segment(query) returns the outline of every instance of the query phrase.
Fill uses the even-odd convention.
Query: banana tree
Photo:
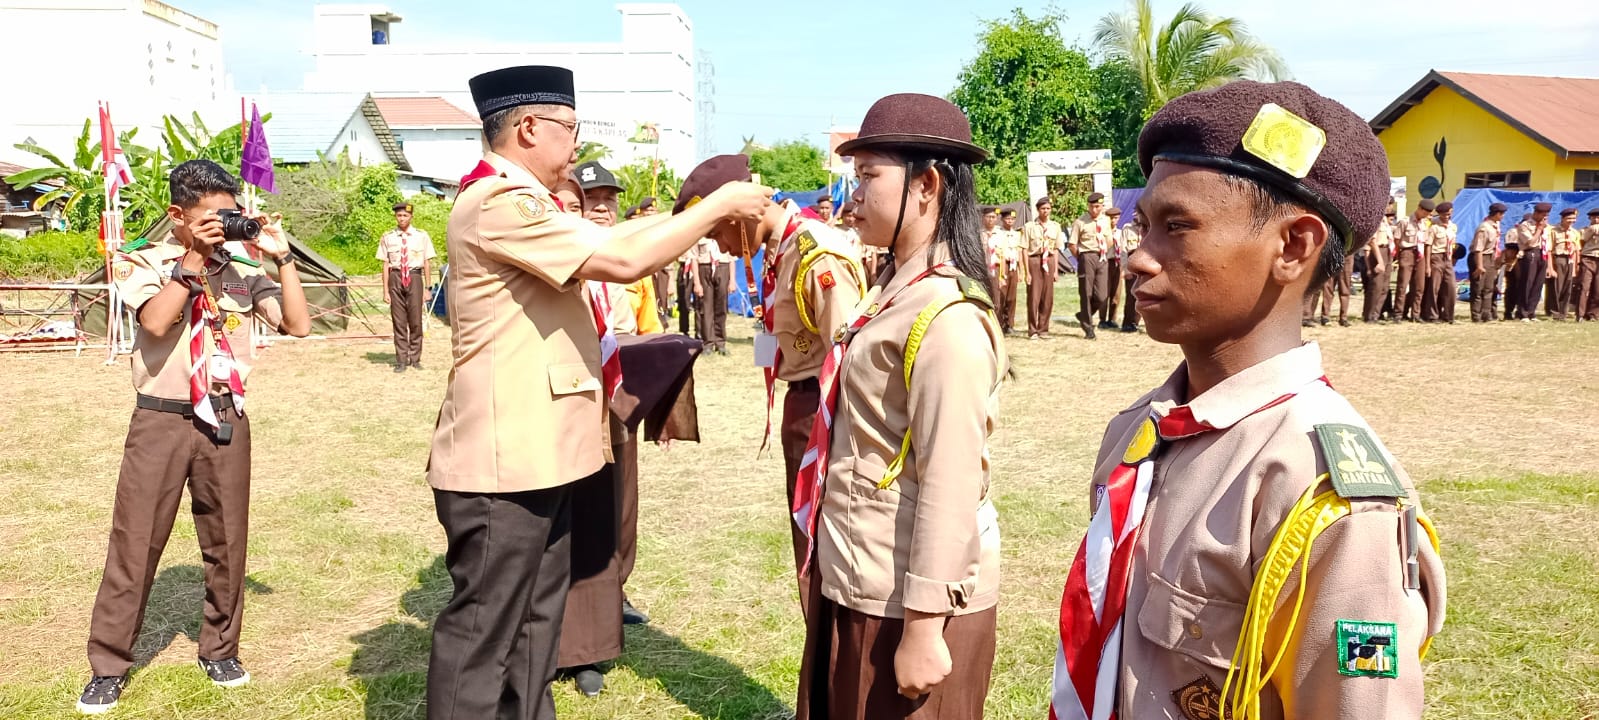
[[[24,187],[47,182],[59,182],[60,186],[46,193],[35,201],[34,210],[40,210],[59,200],[65,200],[64,211],[71,229],[81,231],[96,227],[103,204],[101,193],[103,180],[99,171],[100,142],[92,140],[90,120],[85,120],[82,132],[75,142],[75,150],[70,163],[63,161],[59,156],[36,144],[20,143],[13,145],[18,149],[35,155],[50,163],[47,167],[28,170],[5,177],[4,181],[13,187]]]

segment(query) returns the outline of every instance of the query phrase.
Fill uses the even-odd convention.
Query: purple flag
[[[259,111],[252,102],[252,120],[250,124],[248,134],[243,146],[240,170],[241,179],[269,193],[275,193],[274,173],[271,156]]]

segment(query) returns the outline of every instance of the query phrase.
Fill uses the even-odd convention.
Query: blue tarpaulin
[[[1559,225],[1559,211],[1573,206],[1579,210],[1575,227],[1582,228],[1588,225],[1587,211],[1599,207],[1599,192],[1536,192],[1489,189],[1466,189],[1460,191],[1453,200],[1452,220],[1459,228],[1458,243],[1468,248],[1478,225],[1486,218],[1489,206],[1496,202],[1506,204],[1507,211],[1501,225],[1501,232],[1508,232],[1525,214],[1533,212],[1534,204],[1547,201],[1553,208],[1548,222],[1552,225]],[[1456,278],[1466,278],[1468,274],[1466,260],[1461,258],[1456,264]]]

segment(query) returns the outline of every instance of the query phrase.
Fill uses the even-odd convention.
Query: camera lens
[[[220,214],[223,223],[224,237],[229,240],[246,241],[255,240],[259,235],[262,228],[260,223],[243,215],[236,211],[226,211]]]

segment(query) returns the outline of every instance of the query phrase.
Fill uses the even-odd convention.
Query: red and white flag
[[[99,107],[99,114],[101,141],[102,167],[105,179],[105,191],[108,197],[113,196],[123,187],[133,184],[131,168],[114,132],[110,118],[108,105],[102,102]]]

